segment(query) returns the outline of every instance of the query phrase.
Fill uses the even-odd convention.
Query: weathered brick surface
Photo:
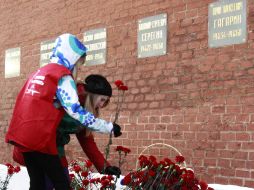
[[[207,29],[208,13],[208,4],[216,0],[158,0],[154,1],[138,0],[133,1],[119,0],[102,1],[96,0],[91,1],[67,0],[25,0],[21,1],[0,1],[0,8],[0,97],[0,159],[2,163],[11,160],[11,151],[12,147],[4,143],[4,138],[11,116],[17,94],[28,75],[39,67],[39,54],[40,42],[54,38],[61,33],[70,32],[82,39],[82,34],[87,30],[106,26],[108,32],[107,41],[107,63],[104,65],[82,68],[79,76],[82,80],[89,73],[99,73],[105,75],[112,84],[116,79],[121,79],[129,86],[119,121],[123,129],[123,136],[113,140],[110,159],[113,164],[117,164],[117,154],[113,151],[116,144],[131,148],[132,152],[127,158],[127,162],[124,166],[124,173],[128,170],[134,168],[138,156],[145,147],[153,143],[166,143],[176,147],[186,157],[187,165],[194,168],[199,177],[211,183],[233,184],[254,187],[254,150],[254,74],[254,12],[254,1],[248,0],[247,12],[248,16],[247,23],[248,41],[244,44],[234,45],[217,48],[208,48],[208,33]],[[168,51],[166,55],[141,59],[137,59],[137,20],[154,14],[167,13],[168,17]],[[21,47],[21,73],[20,77],[4,79],[4,53],[7,48]],[[67,149],[68,158],[72,159],[83,155],[74,137]],[[103,118],[113,120],[116,103],[116,91],[114,87],[113,97],[110,105],[102,113]],[[104,151],[104,147],[108,140],[108,136],[97,134],[96,139],[101,150]],[[160,156],[174,155],[166,151],[164,146],[164,149],[153,148],[150,153]]]

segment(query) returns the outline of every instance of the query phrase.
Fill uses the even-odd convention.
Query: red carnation
[[[127,185],[131,183],[131,173],[130,173],[126,175],[121,182],[122,185]]]
[[[110,181],[108,179],[104,179],[102,180],[101,178],[101,182],[102,186],[106,186],[105,187],[110,184]]]
[[[201,190],[207,190],[208,186],[208,184],[207,183],[203,181],[199,181],[199,184],[201,188]]]
[[[82,179],[82,183],[85,187],[86,186],[89,184],[89,180],[85,179],[83,181]]]
[[[81,171],[81,176],[86,177],[88,176],[88,172],[87,171],[83,171],[82,173]]]
[[[117,80],[114,82],[115,84],[118,88],[123,85],[124,85],[122,81],[121,80]]]
[[[8,174],[11,175],[14,173],[14,168],[10,168],[12,167],[8,168]]]
[[[152,155],[150,157],[149,155],[149,160],[152,162],[156,161],[156,157]]]
[[[119,89],[124,91],[128,90],[128,87],[124,85],[120,86],[119,85]]]
[[[137,159],[142,160],[147,159],[147,157],[143,155],[142,155]]]
[[[175,160],[177,163],[181,163],[185,161],[185,158],[183,156],[179,155],[177,156],[176,156]]]
[[[109,181],[114,180],[113,176],[109,175],[108,174],[107,178]]]
[[[155,176],[156,173],[152,170],[149,170],[148,173],[148,175],[152,177]]]
[[[14,172],[17,173],[20,171],[20,166],[16,166],[14,169]]]
[[[84,161],[86,162],[86,166],[89,168],[93,165],[91,161],[89,160]]]
[[[116,149],[116,151],[121,151],[122,150],[122,146],[117,146]]]
[[[126,154],[131,152],[131,150],[127,148],[124,147],[123,152]]]
[[[76,165],[74,165],[73,168],[73,170],[77,173],[81,171],[81,170],[80,166]]]

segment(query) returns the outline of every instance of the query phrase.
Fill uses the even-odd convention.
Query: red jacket
[[[54,107],[53,102],[56,93],[57,87],[58,82],[61,77],[65,75],[71,75],[71,73],[68,69],[63,66],[55,64],[49,64],[41,68],[30,77],[27,81],[18,95],[15,106],[11,122],[8,131],[6,135],[6,142],[22,147],[29,151],[37,151],[49,154],[57,154],[56,141],[56,129],[64,113],[64,109],[58,109]]]

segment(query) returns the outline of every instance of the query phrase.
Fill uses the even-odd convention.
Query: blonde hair
[[[99,117],[99,111],[98,107],[97,110],[94,105],[94,100],[96,95],[92,93],[86,92],[86,96],[84,106],[86,109],[88,111],[92,113],[93,113],[96,118]],[[92,131],[90,129],[86,128],[86,136],[88,136],[92,134]]]

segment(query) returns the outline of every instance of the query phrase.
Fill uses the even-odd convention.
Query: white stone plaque
[[[165,55],[167,50],[167,14],[162,14],[154,16],[153,16],[138,20],[138,58],[141,58],[154,56]]]
[[[55,40],[50,40],[42,42],[41,41],[40,50],[40,67],[41,67],[49,63],[51,55],[52,55],[52,49],[54,48],[54,44]]]
[[[102,28],[98,29],[87,31],[84,33],[83,40],[84,44],[88,49],[85,66],[89,66],[101,64],[105,64],[106,62],[106,51],[107,43],[106,36],[107,38],[106,28]]]
[[[5,78],[10,78],[20,76],[20,53],[21,55],[20,47],[15,48],[7,49],[5,52]]]

